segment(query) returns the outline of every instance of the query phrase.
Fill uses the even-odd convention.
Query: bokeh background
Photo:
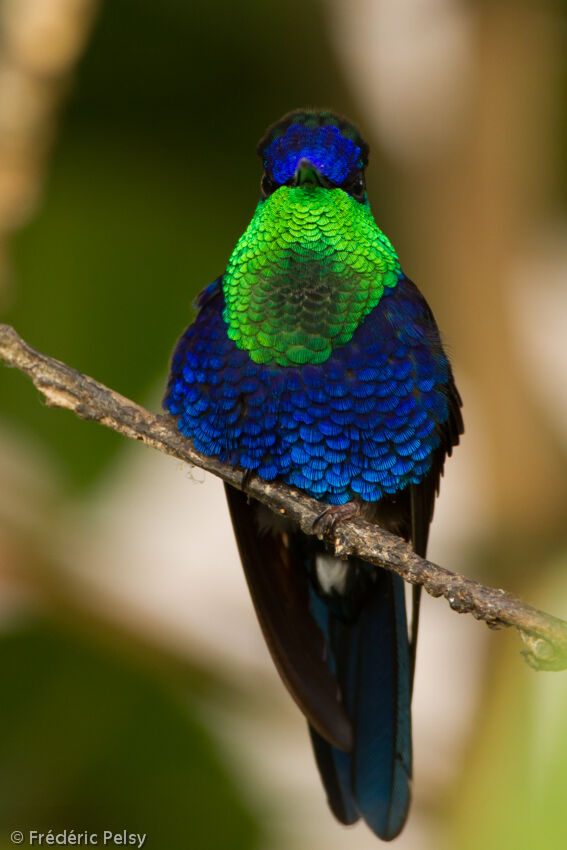
[[[565,6],[548,0],[289,0],[284,4],[221,0],[0,0],[0,312],[31,344],[158,411],[174,342],[192,316],[192,297],[221,272],[258,199],[260,168],[253,150],[266,125],[302,104],[332,107],[357,121],[371,145],[369,191],[375,216],[396,246],[405,269],[425,293],[442,327],[465,403],[466,436],[447,468],[429,549],[433,561],[508,590],[560,616],[567,617],[567,219],[567,51]],[[11,829],[148,832],[148,848],[365,850],[379,843],[363,826],[342,829],[327,811],[302,719],[271,667],[245,588],[219,483],[151,450],[44,405],[26,377],[0,367],[0,848],[8,848]],[[443,600],[425,600],[414,704],[415,756],[414,798],[409,823],[396,845],[407,850],[567,847],[567,674],[535,674],[522,661],[518,637],[451,613]]]

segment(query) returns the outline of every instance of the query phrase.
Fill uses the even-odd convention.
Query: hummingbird
[[[364,181],[370,148],[352,123],[328,110],[306,109],[290,112],[268,129],[256,148],[263,165],[260,199],[251,220],[229,258],[225,271],[196,298],[197,315],[175,347],[164,405],[197,450],[267,482],[281,481],[321,502],[318,536],[304,535],[294,523],[227,484],[226,495],[243,566],[261,629],[280,677],[307,720],[314,755],[331,810],[339,821],[349,825],[362,818],[379,839],[390,840],[398,836],[408,816],[412,771],[411,702],[419,612],[419,589],[413,588],[411,628],[408,624],[403,580],[399,576],[354,557],[339,559],[324,541],[337,523],[357,515],[409,541],[415,552],[425,557],[429,528],[444,462],[462,433],[461,401],[433,314],[417,287],[403,272],[394,247],[373,218]]]

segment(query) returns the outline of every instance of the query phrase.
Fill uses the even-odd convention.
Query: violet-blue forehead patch
[[[307,159],[327,178],[337,184],[344,182],[353,168],[362,166],[361,149],[350,139],[343,136],[338,128],[332,125],[308,127],[302,124],[295,124],[290,126],[282,136],[274,139],[266,149],[264,155],[264,165],[278,183],[283,184],[292,178],[296,171],[299,161],[303,158]]]

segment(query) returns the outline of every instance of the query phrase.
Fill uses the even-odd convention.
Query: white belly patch
[[[315,563],[317,579],[323,592],[329,594],[334,591],[342,595],[345,593],[346,582],[349,568],[349,562],[326,554],[317,554]]]

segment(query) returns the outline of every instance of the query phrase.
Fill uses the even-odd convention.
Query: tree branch
[[[307,534],[313,534],[313,523],[321,513],[321,503],[282,483],[264,482],[254,475],[244,482],[244,472],[196,452],[190,440],[181,435],[172,416],[154,414],[69,366],[34,350],[9,325],[0,325],[0,359],[27,374],[45,398],[47,405],[69,409],[82,419],[94,421],[213,474],[264,503],[274,511],[289,516]],[[489,587],[445,569],[417,556],[403,540],[358,517],[343,523],[333,532],[336,553],[341,556],[355,555],[375,565],[395,572],[408,582],[422,585],[431,596],[444,596],[455,611],[470,614],[494,628],[509,626],[517,628],[526,645],[523,654],[530,665],[539,670],[567,670],[567,623],[522,602],[502,590]]]

